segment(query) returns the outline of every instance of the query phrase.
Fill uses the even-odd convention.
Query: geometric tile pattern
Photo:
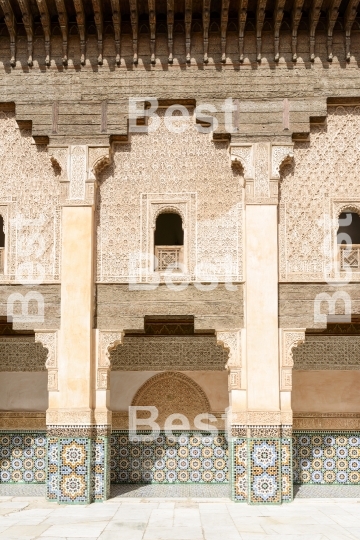
[[[293,499],[293,485],[292,462],[292,441],[291,437],[283,437],[281,440],[281,488],[282,493],[281,494],[282,502],[291,502]]]
[[[249,486],[248,501],[250,504],[275,503],[281,504],[281,462],[280,439],[258,439],[252,438],[248,440],[248,451],[249,461],[248,465]]]
[[[234,438],[232,442],[231,460],[232,480],[232,498],[236,501],[257,504],[279,504],[283,502],[290,502],[293,498],[291,452],[291,437],[275,438],[243,438]]]
[[[59,460],[58,475],[58,502],[63,503],[86,503],[90,502],[90,439],[85,437],[58,438],[58,456]]]
[[[111,454],[110,467],[112,483],[229,483],[228,448],[227,440],[224,433],[212,434],[205,435],[199,432],[193,431],[185,433],[179,432],[169,436],[161,432],[154,438],[145,432],[130,436],[128,430],[112,431],[111,442]]]
[[[92,445],[91,474],[91,500],[98,502],[108,499],[110,495],[110,485],[109,462],[110,457],[108,449],[109,442],[109,438],[105,436],[98,436],[95,440],[91,441]]]
[[[248,471],[247,461],[248,463],[247,454],[247,438],[236,438],[232,440],[231,455],[231,465],[232,477],[231,475],[232,483],[232,498],[236,501],[247,501],[248,494],[247,469]]]
[[[16,432],[0,431],[0,483],[44,483],[46,479],[46,432]]]
[[[360,484],[360,432],[316,431],[307,431],[293,431],[293,480],[294,484],[325,484],[329,485],[344,484]]]

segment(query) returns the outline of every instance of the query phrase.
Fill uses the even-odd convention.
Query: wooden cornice
[[[202,14],[203,28],[203,46],[204,54],[203,59],[204,63],[208,63],[208,39],[209,35],[210,17],[210,8],[211,0],[203,0],[203,10]]]
[[[293,8],[292,13],[292,58],[295,63],[297,60],[297,39],[298,29],[302,15],[302,11],[304,0],[294,0]]]
[[[65,5],[64,0],[55,0],[58,17],[62,35],[62,51],[63,53],[62,62],[65,67],[68,63],[68,18],[67,11]]]
[[[310,13],[310,59],[312,63],[315,59],[315,38],[316,28],[318,24],[321,12],[321,8],[324,0],[313,0],[313,2]]]
[[[328,61],[332,63],[333,57],[333,53],[332,49],[333,43],[333,30],[338,17],[341,0],[332,0],[332,1],[327,13],[327,41]]]
[[[264,22],[265,16],[266,0],[257,0],[256,23],[256,46],[257,50],[256,54],[257,62],[261,62],[262,44],[262,30]]]
[[[121,60],[121,21],[120,0],[111,0],[112,13],[112,17],[114,28],[115,41],[116,57],[116,64],[120,66]]]
[[[45,39],[45,50],[46,54],[45,63],[46,66],[50,66],[50,49],[51,27],[51,23],[47,4],[45,0],[36,0],[37,4],[40,14],[41,23],[43,28]]]
[[[185,33],[186,55],[186,62],[189,64],[191,60],[191,35],[192,13],[192,0],[185,0],[185,13],[184,17],[185,27]]]
[[[274,12],[274,58],[275,62],[278,62],[280,57],[279,47],[279,43],[280,29],[282,23],[284,11],[285,1],[287,0],[276,0]]]
[[[168,42],[168,60],[169,64],[173,64],[173,38],[174,16],[174,0],[167,0],[167,20]]]
[[[239,0],[238,22],[239,36],[239,60],[241,64],[244,60],[244,36],[245,28],[247,17],[247,12],[248,0]]]
[[[150,60],[152,65],[155,65],[155,56],[156,34],[156,17],[155,0],[148,0],[149,17],[150,35],[150,50],[151,58]]]
[[[86,25],[84,8],[83,4],[83,0],[74,0],[74,5],[76,12],[76,20],[80,37],[80,61],[81,65],[85,65],[86,57]]]
[[[15,68],[16,62],[16,44],[17,26],[15,17],[9,0],[0,0],[0,5],[4,13],[5,21],[6,26],[8,30],[10,38],[10,65]]]
[[[132,36],[133,46],[133,62],[136,66],[138,63],[138,13],[137,0],[129,0],[130,4],[130,15],[132,30],[133,38]]]
[[[349,2],[345,14],[344,18],[345,26],[346,51],[346,59],[349,63],[351,55],[351,32],[356,16],[360,0],[349,0]]]
[[[321,33],[327,44],[326,61],[332,62],[333,56],[333,36],[335,27],[338,34],[342,34],[346,47],[346,60],[351,61],[351,37],[360,5],[360,0],[278,0],[273,3],[261,0],[248,4],[249,0],[240,0],[234,5],[228,0],[222,0],[212,7],[211,0],[202,0],[201,4],[188,0],[175,5],[175,0],[166,0],[166,4],[150,0],[143,2],[135,0],[53,0],[0,0],[2,22],[7,28],[10,39],[10,65],[16,68],[16,53],[17,41],[27,32],[27,61],[29,66],[33,66],[33,45],[35,30],[39,35],[39,16],[44,35],[45,59],[36,59],[38,65],[51,66],[51,45],[53,38],[53,26],[59,24],[62,36],[62,64],[68,66],[68,48],[69,34],[76,22],[80,39],[80,63],[84,66],[86,62],[86,51],[87,29],[95,23],[97,36],[97,63],[102,66],[104,60],[104,33],[106,27],[111,37],[111,25],[107,26],[108,22],[112,21],[114,47],[115,51],[115,65],[121,66],[122,23],[126,34],[130,29],[130,19],[132,34],[133,64],[138,64],[138,46],[140,26],[142,30],[150,33],[150,55],[145,53],[146,61],[155,66],[158,21],[160,21],[159,31],[164,32],[163,22],[166,18],[167,32],[168,63],[173,64],[177,52],[174,48],[174,31],[182,30],[185,41],[186,63],[191,63],[192,25],[195,16],[197,31],[201,30],[197,20],[201,10],[203,37],[203,62],[208,64],[210,52],[214,60],[225,64],[227,57],[234,63],[233,51],[227,50],[229,20],[233,31],[235,17],[238,21],[238,62],[243,63],[246,56],[254,61],[253,51],[244,51],[245,28],[256,40],[256,60],[261,63],[262,51],[262,41],[265,19],[272,18],[272,36],[275,50],[267,51],[267,61],[279,62],[281,51],[281,34],[289,32],[285,27],[291,19],[292,61],[297,62],[297,40],[299,26],[304,16],[306,23],[302,27],[304,38],[307,32],[307,45],[302,56],[314,63],[317,31]],[[218,45],[209,50],[209,31],[220,32]],[[326,27],[319,30],[319,22],[322,15],[326,17]],[[139,23],[148,18],[149,25]],[[323,57],[323,52],[319,50],[318,54]]]
[[[27,63],[30,68],[33,64],[33,18],[32,14],[28,0],[18,0],[22,15],[22,21],[24,25],[27,36],[28,52],[28,59]]]
[[[222,0],[221,21],[221,46],[222,60],[221,58],[222,63],[226,63],[226,44],[227,28],[228,24],[229,8],[229,1],[231,0]]]
[[[101,4],[101,0],[92,0],[92,4],[94,13],[94,19],[97,31],[98,43],[98,65],[103,65],[103,12]]]

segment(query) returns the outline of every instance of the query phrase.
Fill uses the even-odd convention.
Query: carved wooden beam
[[[204,52],[203,61],[204,63],[208,63],[208,38],[209,34],[210,16],[210,8],[211,0],[203,0],[203,12],[202,16],[203,22],[203,42]]]
[[[36,0],[38,8],[40,13],[41,23],[43,28],[45,39],[45,49],[46,55],[45,62],[46,66],[50,66],[50,49],[51,27],[51,22],[47,5],[46,0]]]
[[[274,12],[274,58],[275,62],[278,62],[280,57],[279,48],[279,42],[280,28],[282,23],[284,10],[285,0],[276,0]]]
[[[111,0],[112,12],[113,16],[112,17],[114,28],[115,39],[116,57],[116,64],[120,66],[121,59],[120,55],[121,51],[121,17],[120,4],[119,0]]]
[[[10,39],[10,54],[11,56],[10,61],[10,65],[15,68],[16,62],[16,35],[17,31],[16,22],[12,8],[10,4],[9,0],[0,0],[0,5],[4,13],[5,18],[5,22],[9,33]]]
[[[151,64],[155,66],[155,55],[156,33],[156,15],[155,0],[148,0],[149,15],[150,37],[150,44],[151,60]]]
[[[345,26],[346,51],[346,59],[349,63],[351,55],[351,30],[357,14],[358,5],[360,0],[349,0],[349,2],[344,16]]]
[[[192,0],[185,0],[185,29],[186,51],[186,62],[190,64],[191,58],[191,35],[192,13]]]
[[[231,0],[222,0],[221,22],[221,39],[222,59],[222,63],[226,63],[226,43],[227,29],[228,23],[229,5],[229,1]]]
[[[167,0],[167,18],[168,40],[168,61],[171,65],[173,62],[173,37],[174,15],[174,0]]]
[[[22,13],[22,19],[25,29],[27,35],[28,49],[28,59],[27,63],[30,68],[33,64],[33,19],[28,0],[18,0],[19,5]]]
[[[248,0],[239,0],[238,24],[239,28],[239,59],[240,63],[243,63],[244,59],[244,34],[247,16],[247,12]]]
[[[313,63],[315,59],[315,38],[316,28],[318,24],[321,12],[321,8],[324,0],[314,0],[311,8],[310,17],[310,59]]]
[[[130,0],[130,14],[131,22],[133,37],[133,62],[136,66],[138,63],[138,13],[137,0]]]
[[[266,0],[258,0],[257,4],[256,19],[256,28],[257,50],[257,62],[261,62],[262,37],[262,31],[265,15]]]
[[[57,9],[59,22],[62,34],[62,42],[63,56],[62,61],[63,65],[67,65],[68,61],[68,18],[64,0],[55,0]]]
[[[95,24],[97,29],[98,43],[98,65],[103,65],[103,11],[101,3],[101,0],[92,0],[92,4],[94,12],[94,16]]]
[[[332,63],[333,57],[332,47],[333,43],[333,30],[338,17],[340,2],[341,4],[341,0],[332,0],[327,13],[327,41],[328,61]]]
[[[297,39],[298,29],[302,14],[302,10],[304,2],[304,0],[294,0],[292,15],[292,59],[295,63],[297,60]]]
[[[81,55],[80,59],[81,65],[85,65],[86,45],[86,27],[85,14],[82,0],[74,0],[74,4],[76,13],[76,19],[80,37],[80,55]]]

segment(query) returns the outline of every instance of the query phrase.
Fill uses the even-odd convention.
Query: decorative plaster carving
[[[353,430],[360,431],[360,413],[322,413],[314,412],[298,413],[294,412],[293,429],[296,430],[337,430],[341,431],[348,430]]]
[[[230,145],[230,151],[231,161],[234,163],[240,163],[243,169],[245,179],[254,177],[253,168],[253,145]]]
[[[247,411],[247,425],[281,425],[281,414],[279,410],[279,412],[265,411]]]
[[[41,429],[46,429],[46,425],[45,412],[6,412],[0,411],[0,430],[20,430]]]
[[[236,367],[241,367],[241,349],[240,340],[241,330],[237,330],[229,332],[217,331],[216,335],[218,343],[222,344],[229,353],[229,357],[226,366],[227,368]]]
[[[46,370],[46,362],[47,354],[41,343],[36,343],[33,336],[21,336],[17,337],[0,337],[0,371],[30,371],[34,372]]]
[[[132,406],[153,406],[158,408],[159,415],[156,421],[162,428],[166,418],[172,414],[182,414],[188,419],[191,428],[194,418],[199,414],[203,414],[210,413],[210,405],[207,396],[198,384],[185,375],[177,372],[165,372],[151,377],[136,393],[132,401]],[[142,411],[137,411],[137,418],[142,418]],[[148,417],[148,412],[145,411],[144,418]]]
[[[239,369],[230,369],[229,374],[229,380],[228,387],[229,385],[229,390],[237,390],[241,389],[241,370]]]
[[[271,148],[271,161],[272,165],[271,174],[272,178],[276,179],[280,179],[280,169],[282,165],[286,162],[290,161],[294,156],[293,149],[293,145],[277,145],[273,144]]]
[[[292,391],[292,369],[294,365],[293,356],[294,349],[300,344],[305,341],[305,329],[293,329],[291,330],[282,330],[281,366],[280,385],[280,389],[284,391]]]
[[[115,371],[124,370],[138,371],[149,370],[166,371],[209,370],[224,370],[228,356],[228,352],[216,342],[216,336],[167,336],[145,337],[140,336],[134,337],[124,337],[122,344],[113,349],[109,357],[111,361],[111,369]]]
[[[147,134],[131,134],[131,143],[114,145],[113,163],[108,167],[105,174],[100,174],[100,195],[97,208],[99,219],[97,234],[98,255],[97,280],[101,282],[127,282],[134,278],[134,269],[139,267],[134,258],[140,253],[154,253],[151,249],[152,232],[151,225],[153,217],[160,207],[165,209],[173,206],[185,213],[187,236],[184,247],[187,254],[187,280],[196,281],[194,270],[198,264],[199,274],[206,274],[215,267],[215,277],[220,281],[242,281],[242,176],[239,170],[230,168],[226,142],[212,142],[208,136],[197,131],[192,110],[188,119],[182,117],[179,122],[185,129],[181,135],[168,130],[164,121],[165,110],[160,109],[158,113],[160,118],[160,125],[155,131]],[[221,198],[217,197],[220,181],[222,186]],[[152,278],[144,276],[144,282]],[[149,126],[154,121],[150,117]]]
[[[294,370],[360,370],[360,336],[335,336],[327,335],[325,336],[307,336],[305,341],[293,352],[294,364]]]
[[[282,367],[288,367],[292,368],[294,366],[293,355],[293,349],[305,341],[305,329],[298,329],[294,330],[283,330],[283,336],[282,359]]]
[[[57,348],[57,332],[56,331],[52,332],[35,332],[35,342],[42,344],[44,348],[48,350],[47,357],[45,366],[48,370],[48,391],[58,391],[58,381]]]
[[[122,333],[119,331],[100,331],[98,341],[98,358],[97,381],[97,390],[108,390],[109,386],[109,373],[111,364],[110,359],[110,355],[111,351],[117,347],[122,341]]]
[[[360,201],[360,186],[358,180],[360,173],[360,163],[357,158],[360,141],[360,107],[348,106],[329,107],[326,125],[316,125],[311,128],[310,142],[299,142],[294,144],[294,161],[284,165],[281,171],[281,194],[279,235],[280,253],[280,281],[324,281],[327,275],[332,249],[324,251],[324,243],[331,232],[331,219],[336,218],[337,206],[336,201],[343,201],[346,207],[354,201]],[[352,280],[359,281],[360,274],[353,272]],[[334,201],[334,214],[331,201]]]
[[[46,422],[47,426],[52,425],[61,425],[80,426],[84,425],[88,426],[94,424],[94,411],[90,409],[52,409],[48,408],[46,412]]]
[[[85,200],[85,184],[86,180],[87,158],[87,150],[86,146],[82,145],[78,145],[70,147],[70,183],[69,198],[72,200]]]
[[[32,142],[31,132],[26,130],[20,130],[16,122],[14,112],[0,112],[0,155],[1,159],[0,182],[0,204],[7,207],[7,215],[6,256],[7,262],[5,270],[6,274],[0,275],[0,281],[18,280],[19,272],[23,264],[33,263],[33,278],[42,282],[58,280],[60,271],[59,243],[60,235],[60,214],[57,206],[60,193],[59,183],[45,148],[36,147]],[[38,235],[42,243],[41,254],[36,257],[32,250],[30,254],[22,247],[29,235]]]

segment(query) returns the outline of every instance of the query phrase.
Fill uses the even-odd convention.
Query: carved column
[[[233,410],[231,418],[233,437],[234,488],[233,492],[235,500],[245,500],[253,504],[275,504],[292,498],[291,458],[291,410],[285,409],[283,414],[281,403],[279,334],[278,317],[278,187],[280,176],[280,167],[283,161],[292,157],[292,144],[264,142],[232,143],[230,147],[231,161],[240,163],[243,169],[245,185],[245,301],[244,362],[246,366],[246,393],[242,410]]]
[[[246,397],[244,370],[244,366],[242,365],[241,350],[241,330],[236,329],[231,331],[217,331],[217,339],[218,343],[222,344],[224,348],[228,350],[229,355],[226,367],[228,370],[228,385],[229,395],[230,415],[244,409]]]
[[[61,324],[57,341],[57,392],[49,392],[49,406],[46,416],[48,435],[48,467],[47,498],[62,503],[84,503],[105,500],[109,494],[108,437],[111,429],[109,413],[101,406],[98,412],[96,405],[96,375],[95,332],[93,326],[95,229],[94,218],[96,187],[96,164],[109,157],[109,147],[79,145],[49,147],[49,151],[56,166],[60,168],[62,224],[61,245]]]

